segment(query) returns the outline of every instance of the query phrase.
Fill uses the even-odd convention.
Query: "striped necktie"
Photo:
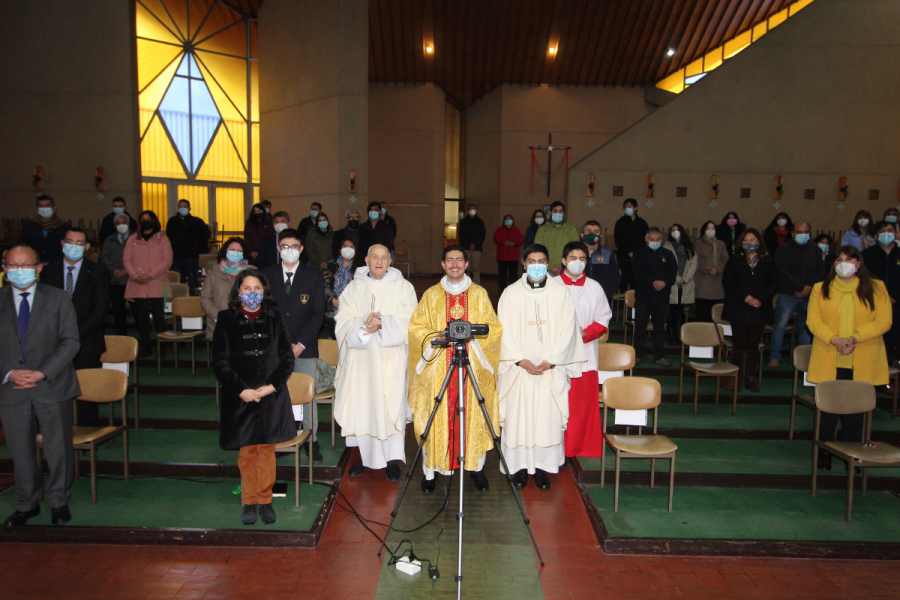
[[[286,273],[287,280],[285,284],[285,289],[287,294],[290,294],[291,288],[291,280],[294,273],[290,272]]]
[[[72,266],[68,266],[68,272],[66,278],[65,289],[68,294],[72,296],[74,292],[74,285],[73,270],[76,268]]]

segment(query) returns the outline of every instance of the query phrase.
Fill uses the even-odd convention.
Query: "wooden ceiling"
[[[369,80],[373,82],[410,83],[435,82],[445,90],[449,98],[461,107],[468,106],[502,83],[602,86],[638,86],[657,81],[788,6],[795,0],[369,0]],[[232,6],[254,18],[262,0],[226,0]],[[435,50],[430,55],[424,50],[428,44]],[[676,50],[672,58],[666,55],[669,48]]]

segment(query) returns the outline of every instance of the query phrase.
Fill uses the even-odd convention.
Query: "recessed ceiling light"
[[[555,47],[550,47],[549,49],[549,53],[551,54],[555,54],[557,50],[557,48]]]
[[[675,55],[675,49],[671,48],[666,52],[667,56],[671,57]]]
[[[430,54],[433,53],[434,49],[431,45],[429,45],[425,47],[425,52]]]

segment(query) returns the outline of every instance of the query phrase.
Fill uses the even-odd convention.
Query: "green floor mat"
[[[215,395],[205,396],[146,395],[141,394],[140,399],[140,418],[169,419],[193,419],[219,421],[219,409],[215,404]],[[317,411],[320,423],[325,424],[330,428],[332,406],[325,404],[320,404]],[[133,417],[133,401],[129,400],[129,416]],[[101,408],[101,415],[108,415],[108,409]],[[340,437],[340,427],[336,425],[336,433]]]

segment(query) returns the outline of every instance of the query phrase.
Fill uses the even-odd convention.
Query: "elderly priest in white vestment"
[[[521,488],[527,484],[529,474],[534,476],[536,486],[543,490],[549,489],[550,482],[545,473],[557,473],[560,465],[565,464],[564,435],[568,420],[568,395],[571,378],[580,377],[586,358],[572,295],[566,287],[547,275],[549,259],[547,248],[534,244],[525,249],[524,263],[527,271],[520,280],[505,289],[499,301],[498,317],[503,328],[499,367],[499,388],[502,449],[516,485]]]
[[[334,417],[340,426],[348,447],[359,447],[361,457],[349,470],[349,477],[359,477],[367,468],[386,469],[387,480],[398,481],[401,473],[399,461],[405,462],[405,429],[410,412],[407,397],[408,331],[411,315],[417,304],[415,289],[402,276],[399,270],[390,267],[391,260],[389,250],[380,244],[369,247],[365,266],[356,269],[353,281],[343,290],[336,319],[336,336],[339,348],[339,358],[335,379],[336,396],[334,404]]]

